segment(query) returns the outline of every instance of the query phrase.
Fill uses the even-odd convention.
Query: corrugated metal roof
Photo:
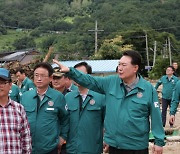
[[[33,49],[28,49],[30,50],[26,49],[26,50],[22,50],[11,53],[7,54],[9,53],[5,54],[5,56],[1,56],[0,61],[20,61],[21,62],[25,56],[30,55],[35,55],[37,53],[39,52]],[[33,53],[35,52],[35,54]]]
[[[72,67],[78,63],[85,61],[86,62],[92,67],[92,72],[95,73],[111,73],[116,72],[116,68],[118,65],[119,60],[79,60],[75,61],[61,61],[62,64],[69,67]],[[53,69],[54,67],[58,67],[57,66],[56,64],[52,64]]]
[[[22,52],[19,52],[13,53],[9,55],[3,57],[3,59],[11,59],[15,57],[24,55],[26,52],[26,51]]]

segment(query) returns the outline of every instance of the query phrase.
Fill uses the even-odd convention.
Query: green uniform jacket
[[[124,86],[123,82],[118,75],[114,75],[105,77],[95,77],[88,75],[82,73],[75,69],[71,67],[70,72],[66,74],[76,82],[83,86],[100,93],[105,94],[106,102],[105,130],[104,141],[111,146],[115,147],[119,149],[126,149],[139,150],[143,149],[148,148],[150,126],[149,115],[151,118],[151,126],[152,132],[155,137],[155,144],[159,146],[165,146],[164,139],[165,136],[164,131],[162,124],[161,117],[157,93],[154,87],[140,76],[139,81],[133,90],[126,95]]]
[[[178,80],[178,77],[177,77],[173,75],[170,80],[169,80],[167,75],[163,75],[165,76],[162,76],[160,80],[159,79],[155,86],[155,89],[159,89],[158,88],[161,84],[163,85],[162,94],[162,98],[169,100],[173,99],[172,98],[172,94],[175,86]]]
[[[70,89],[71,91],[78,90],[78,87],[73,84],[72,84]]]
[[[20,96],[25,92],[31,90],[35,88],[35,86],[32,80],[27,77],[23,80],[20,90]]]
[[[12,87],[10,91],[9,90],[9,95],[11,99],[19,103],[20,101],[19,91],[20,93],[19,88],[17,85],[13,84],[12,83]]]
[[[175,115],[177,110],[178,105],[180,100],[180,80],[179,80],[176,85],[174,89],[171,103],[170,111],[170,115]]]
[[[68,93],[65,97],[68,109],[70,116],[70,130],[68,134],[68,137],[66,147],[66,152],[69,154],[80,154],[84,153],[89,154],[101,154],[103,151],[103,128],[104,124],[105,106],[105,99],[104,95],[91,91],[89,91],[85,100],[83,103],[82,107],[82,111],[80,111],[79,101],[79,97],[81,97],[78,90]]]
[[[66,109],[65,108],[65,99],[63,95],[59,92],[49,87],[45,94],[45,95],[42,101],[39,100],[39,95],[38,97],[36,88],[32,90],[25,92],[22,96],[21,102],[24,107],[30,124],[30,128],[32,139],[32,153],[35,154],[43,154],[47,153],[52,150],[55,149],[59,142],[59,136],[62,136],[65,140],[67,137],[67,133],[69,130],[69,122],[68,113]],[[37,109],[38,103],[38,99],[40,104],[39,109]],[[61,131],[60,129],[61,126]]]

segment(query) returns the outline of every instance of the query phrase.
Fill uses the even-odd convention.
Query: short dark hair
[[[138,65],[140,70],[141,65],[141,54],[140,56],[139,52],[133,50],[129,50],[122,53],[124,54],[121,55],[125,56],[127,56],[131,57],[132,61],[131,62],[132,65]]]
[[[73,67],[76,68],[82,66],[84,66],[86,68],[87,74],[92,74],[92,69],[90,65],[87,65],[89,64],[85,62],[81,62],[77,64]]]
[[[20,72],[22,75],[23,73],[26,74],[25,70],[21,68],[17,68],[15,72],[15,74],[18,72]]]
[[[49,76],[51,76],[54,72],[53,68],[52,67],[49,63],[45,62],[41,62],[39,63],[34,67],[34,71],[38,68],[43,68],[49,71],[48,72]]]
[[[174,67],[170,65],[171,66],[166,67],[169,68],[171,68],[175,73],[175,68]]]

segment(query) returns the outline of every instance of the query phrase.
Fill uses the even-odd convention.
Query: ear
[[[9,83],[10,89],[12,88],[12,82]]]
[[[134,65],[134,72],[136,72],[137,74],[139,67],[138,65]]]
[[[51,83],[53,79],[53,75],[52,75],[49,77],[50,81]]]

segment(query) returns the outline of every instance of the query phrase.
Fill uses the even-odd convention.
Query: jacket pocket
[[[56,108],[45,108],[45,118],[48,119],[57,119],[58,115],[58,109]]]
[[[28,120],[28,121],[30,124],[31,127],[32,123],[34,123],[36,120],[36,115],[35,111],[36,113],[36,108],[35,107],[33,108],[34,107],[30,108],[26,108],[25,106],[25,110]]]
[[[149,112],[148,109],[149,111],[148,102],[146,100],[136,99],[131,99],[133,100],[129,102],[128,107],[129,111],[129,115],[133,118],[140,118],[148,116]]]

